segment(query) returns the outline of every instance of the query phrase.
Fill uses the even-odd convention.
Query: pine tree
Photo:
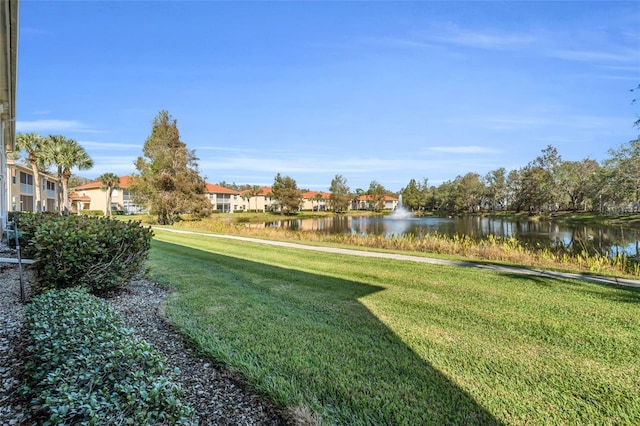
[[[180,213],[187,213],[199,218],[209,215],[211,211],[211,205],[207,197],[206,188],[206,183],[199,173],[195,151],[187,149],[186,144],[180,140],[177,122],[166,110],[161,110],[154,119],[151,135],[146,140],[143,149],[143,156],[138,158],[136,162],[136,168],[140,174],[132,182],[130,189],[137,203],[148,205],[151,214],[156,215],[159,224],[173,224]]]
[[[274,183],[272,186],[272,195],[275,200],[277,200],[278,205],[282,214],[289,214],[298,211],[301,200],[300,195],[300,191],[295,180],[288,176],[282,176],[279,172],[274,179]]]
[[[349,205],[351,197],[347,183],[346,179],[341,175],[337,174],[331,182],[330,191],[330,201],[334,212],[343,212],[348,210]]]

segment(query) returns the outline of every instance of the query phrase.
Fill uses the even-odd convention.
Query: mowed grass
[[[409,424],[636,424],[640,422],[640,293],[637,289],[546,278],[503,274],[489,271],[313,252],[202,236],[173,234],[157,229],[150,260],[152,278],[177,290],[167,303],[167,316],[205,355],[242,373],[253,387],[283,407],[302,407],[328,424]]]

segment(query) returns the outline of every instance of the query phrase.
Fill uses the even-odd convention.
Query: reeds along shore
[[[640,266],[638,258],[621,254],[601,253],[596,250],[583,246],[576,249],[559,244],[552,248],[544,247],[528,247],[513,237],[507,238],[491,236],[481,239],[474,239],[466,235],[458,235],[450,236],[434,233],[419,238],[411,234],[384,236],[347,234],[329,235],[318,232],[294,231],[277,228],[268,228],[210,220],[200,221],[180,222],[177,226],[189,229],[195,229],[209,232],[222,233],[287,240],[306,241],[390,250],[463,257],[467,260],[502,262],[519,266],[605,274],[640,276]]]

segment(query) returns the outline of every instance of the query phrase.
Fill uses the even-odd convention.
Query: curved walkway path
[[[366,251],[331,247],[313,246],[296,243],[268,240],[256,238],[231,235],[202,233],[198,232],[164,228],[154,228],[154,230],[183,234],[190,234],[208,237],[230,239],[298,249],[366,257],[383,258],[432,264],[466,267],[496,271],[503,273],[530,275],[555,278],[573,279],[604,284],[620,285],[631,287],[640,287],[640,280],[573,273],[568,273],[516,267],[458,261],[433,258],[411,255]]]

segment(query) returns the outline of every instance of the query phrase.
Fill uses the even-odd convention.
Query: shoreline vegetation
[[[314,231],[295,231],[277,228],[260,227],[259,224],[272,221],[292,219],[302,219],[335,215],[329,212],[301,212],[294,215],[281,215],[269,213],[239,213],[215,214],[203,220],[189,220],[189,216],[184,216],[172,226],[178,228],[206,232],[239,235],[278,240],[331,245],[397,252],[407,252],[420,255],[475,262],[488,262],[502,265],[544,269],[566,272],[598,274],[607,276],[630,277],[640,277],[640,264],[638,258],[620,254],[600,253],[586,249],[576,250],[561,246],[550,248],[528,246],[514,238],[504,238],[491,236],[481,239],[474,239],[464,235],[450,236],[434,233],[419,239],[410,234],[387,237],[370,235],[327,235]],[[640,226],[640,215],[614,216],[597,215],[592,213],[558,212],[551,215],[530,216],[527,212],[491,212],[478,215],[516,220],[547,221],[564,221],[568,223],[593,224],[603,224],[628,227]],[[357,210],[346,214],[356,216],[382,214]],[[148,216],[142,221],[153,224],[153,217]]]

